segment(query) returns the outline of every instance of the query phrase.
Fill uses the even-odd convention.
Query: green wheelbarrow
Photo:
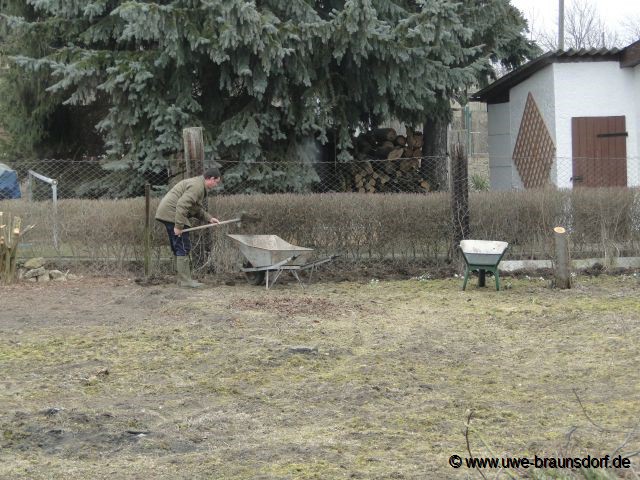
[[[466,266],[465,268],[464,279],[462,290],[465,290],[469,276],[473,271],[477,271],[479,276],[478,287],[485,287],[485,278],[486,272],[492,273],[495,278],[496,290],[500,291],[500,285],[498,269],[498,265],[503,257],[508,247],[508,243],[500,241],[472,240],[461,240],[460,246]]]

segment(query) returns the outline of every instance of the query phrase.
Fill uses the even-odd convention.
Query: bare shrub
[[[550,232],[562,219],[563,192],[550,188],[521,191],[495,192],[480,192],[471,194],[471,230],[473,238],[498,240],[507,241],[510,245],[510,256],[515,256],[523,258],[547,258],[551,255]]]
[[[608,261],[615,256],[623,256],[637,251],[638,232],[634,225],[633,219],[637,217],[638,206],[636,199],[638,193],[637,189],[615,188],[598,188],[596,189],[578,189],[572,194],[571,209],[573,221],[572,237],[576,253],[587,255],[592,251],[599,251]]]
[[[387,260],[397,264],[419,261],[440,264],[447,260],[452,229],[450,223],[450,199],[447,193],[368,195],[353,193],[293,194],[216,196],[209,199],[210,212],[223,221],[248,211],[262,219],[257,223],[245,223],[241,231],[232,225],[212,228],[207,236],[200,231],[193,234],[195,243],[212,238],[211,255],[217,272],[236,271],[242,259],[236,247],[226,234],[231,232],[278,235],[294,244],[314,248],[319,256],[340,254],[350,262]],[[509,258],[550,258],[552,251],[552,228],[558,225],[566,226],[572,236],[572,256],[604,256],[608,258],[635,252],[640,242],[640,197],[636,189],[579,189],[563,191],[550,189],[498,192],[473,192],[470,196],[471,238],[508,241],[510,245]],[[39,226],[30,233],[28,248],[23,249],[24,255],[41,255],[49,258],[83,260],[95,268],[121,269],[126,265],[141,265],[143,257],[144,198],[123,200],[60,200],[55,219],[51,202],[0,201],[0,210],[9,211]],[[152,221],[153,269],[168,266],[170,254],[163,225]],[[53,245],[51,236],[56,223],[59,241],[57,250]],[[152,199],[152,216],[160,199]]]

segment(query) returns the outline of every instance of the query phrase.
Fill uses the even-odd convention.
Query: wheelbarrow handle
[[[236,218],[228,220],[222,221],[218,223],[213,224],[211,223],[194,227],[188,228],[181,231],[183,232],[187,232],[208,228],[215,227],[221,225],[232,223],[240,222],[242,218]]]

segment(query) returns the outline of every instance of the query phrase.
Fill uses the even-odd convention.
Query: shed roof
[[[545,67],[553,63],[597,62],[602,61],[619,61],[622,67],[631,67],[640,63],[640,40],[622,49],[615,48],[609,49],[581,49],[559,50],[546,53],[530,61],[475,93],[471,96],[471,100],[489,103],[504,103],[509,101],[509,90]]]

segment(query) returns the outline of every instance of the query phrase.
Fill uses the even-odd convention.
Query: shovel
[[[182,232],[188,232],[208,228],[214,227],[226,224],[235,223],[239,223],[260,220],[257,216],[248,214],[243,212],[239,217],[223,221],[216,224],[211,224],[211,223],[195,227],[188,228],[183,230]]]

